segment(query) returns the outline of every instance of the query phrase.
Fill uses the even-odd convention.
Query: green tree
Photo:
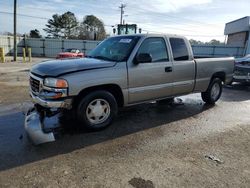
[[[205,43],[197,40],[191,39],[189,41],[191,45],[201,45]]]
[[[225,44],[219,41],[220,40],[213,39],[212,40],[206,43],[206,44],[213,45],[220,45]]]
[[[39,30],[35,29],[33,30],[31,30],[29,34],[29,37],[32,38],[41,38],[42,36],[40,34]]]
[[[49,19],[47,24],[46,25],[47,28],[44,29],[45,32],[47,32],[49,38],[59,38],[70,39],[78,37],[76,35],[77,31],[76,31],[78,24],[78,22],[74,14],[74,13],[68,11],[68,12],[65,13],[61,15],[55,14],[52,17],[52,19]]]
[[[79,28],[79,38],[83,39],[94,40],[102,40],[106,37],[106,33],[105,29],[104,24],[100,19],[93,15],[88,15],[86,16],[85,16],[82,23],[81,24]]]

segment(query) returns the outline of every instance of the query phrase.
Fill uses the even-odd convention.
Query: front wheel
[[[222,91],[222,83],[221,79],[217,78],[213,79],[208,88],[206,91],[201,93],[201,98],[202,96],[203,101],[209,104],[215,104],[216,101],[220,98]]]
[[[96,130],[102,129],[106,127],[111,124],[117,114],[118,108],[116,100],[113,95],[109,92],[100,90],[101,91],[95,91],[90,93],[84,97],[82,99],[79,104],[77,111],[77,115],[78,119],[82,124],[85,127],[89,129]]]

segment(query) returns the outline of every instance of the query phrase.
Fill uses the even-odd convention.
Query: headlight
[[[44,85],[48,87],[61,88],[67,88],[68,86],[68,85],[67,81],[63,79],[49,78],[45,78],[44,81]]]

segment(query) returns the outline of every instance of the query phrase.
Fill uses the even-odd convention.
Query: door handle
[[[172,67],[165,67],[165,72],[172,72]]]

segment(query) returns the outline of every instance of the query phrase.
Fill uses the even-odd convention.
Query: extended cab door
[[[172,95],[172,91],[173,73],[172,63],[169,59],[169,48],[164,37],[148,37],[143,40],[140,45],[134,57],[133,62],[138,54],[148,54],[152,57],[152,61],[150,62],[141,63],[137,64],[132,62],[128,65],[128,73],[129,95],[129,103],[134,103],[154,99],[166,97]]]
[[[169,39],[171,47],[173,58],[173,68],[174,72],[173,79],[173,95],[177,95],[186,94],[192,92],[194,88],[195,80],[195,63],[193,59],[191,46],[187,40],[183,38],[174,37],[170,37]]]

